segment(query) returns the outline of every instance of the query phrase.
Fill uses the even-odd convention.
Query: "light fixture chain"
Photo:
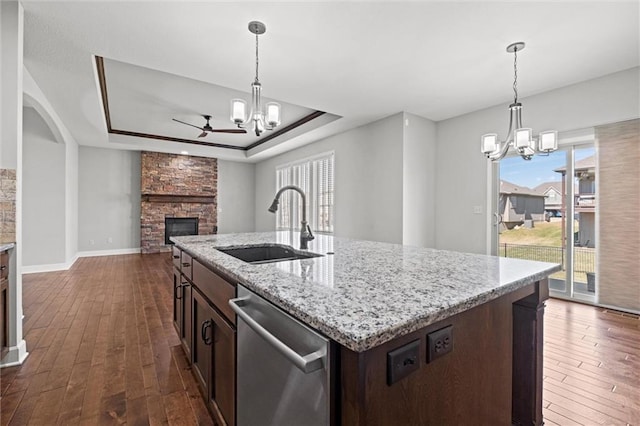
[[[259,71],[259,67],[258,46],[258,35],[256,32],[256,70],[255,81],[258,82],[259,82],[258,71]]]
[[[517,79],[517,46],[514,50],[514,81],[513,85],[514,95],[514,103],[518,103]]]

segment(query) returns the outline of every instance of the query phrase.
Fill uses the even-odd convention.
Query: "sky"
[[[566,165],[566,151],[559,150],[547,156],[536,155],[529,161],[523,160],[520,156],[516,156],[505,158],[500,161],[500,179],[522,186],[533,188],[544,182],[561,181],[561,174],[553,171],[555,169]],[[577,161],[595,154],[595,148],[591,147],[587,148],[576,148],[575,155]]]

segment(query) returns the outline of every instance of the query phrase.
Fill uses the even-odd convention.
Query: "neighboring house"
[[[562,181],[552,181],[550,182],[546,182],[539,185],[534,188],[535,192],[544,196],[545,197],[544,206],[545,212],[551,217],[560,217],[562,209]]]
[[[595,155],[576,161],[575,168],[576,189],[574,195],[574,206],[579,224],[579,230],[575,242],[576,245],[594,248],[596,243],[595,228],[596,196],[595,198],[596,186],[596,172]],[[562,181],[564,184],[566,177],[566,166],[553,170],[562,174]]]
[[[500,184],[499,213],[501,214],[501,224],[507,229],[513,229],[515,226],[525,224],[533,226],[533,222],[545,220],[545,196],[530,188],[521,186],[502,180],[501,179]]]

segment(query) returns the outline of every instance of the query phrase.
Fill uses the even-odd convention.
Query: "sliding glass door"
[[[597,207],[596,192],[596,151],[592,140],[583,139],[579,141],[565,142],[559,150],[547,156],[535,156],[530,162],[518,157],[508,157],[500,161],[492,197],[495,201],[494,223],[497,233],[495,252],[500,256],[559,263],[563,269],[550,277],[550,291],[553,296],[580,300],[593,303],[597,278],[595,272]]]

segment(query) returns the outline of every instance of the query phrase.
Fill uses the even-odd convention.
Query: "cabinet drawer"
[[[181,251],[178,247],[174,246],[172,246],[172,259],[173,263],[176,268],[180,269],[181,263]]]
[[[2,252],[0,255],[0,279],[3,279],[8,277],[9,267],[9,257],[7,252]]]
[[[235,325],[235,314],[228,303],[229,300],[236,297],[236,287],[228,282],[199,262],[193,260],[193,283],[215,306],[231,323]]]
[[[194,279],[193,278],[193,259],[189,254],[184,251],[182,251],[181,256],[181,271],[184,276],[190,280]]]

